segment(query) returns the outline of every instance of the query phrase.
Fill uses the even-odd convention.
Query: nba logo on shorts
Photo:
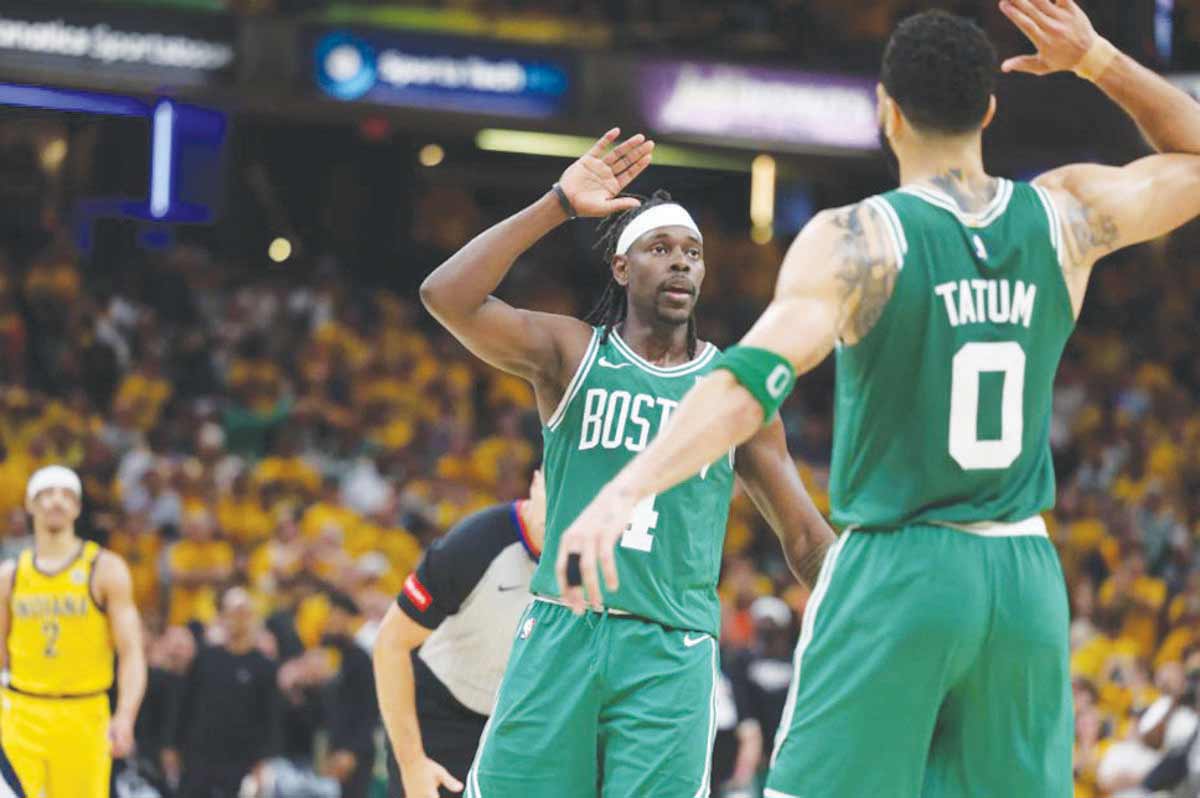
[[[529,638],[535,625],[535,618],[527,618],[525,622],[524,622],[520,631],[519,638],[523,640]]]

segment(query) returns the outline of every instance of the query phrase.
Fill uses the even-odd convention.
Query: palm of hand
[[[620,133],[619,128],[613,128],[596,142],[587,152],[564,171],[558,183],[577,216],[599,217],[636,207],[640,204],[636,198],[620,196],[621,192],[650,164],[654,144],[639,133],[610,149]]]

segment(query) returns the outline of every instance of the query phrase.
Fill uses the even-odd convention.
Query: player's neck
[[[684,363],[689,360],[688,349],[688,324],[645,323],[634,317],[631,307],[630,315],[619,327],[620,336],[637,354],[650,363],[667,367]]]
[[[984,170],[979,136],[967,138],[941,138],[935,143],[912,148],[900,156],[901,185],[923,184],[935,187],[947,194],[965,211],[974,212],[991,201],[995,190],[993,178]]]
[[[56,529],[52,529],[35,525],[34,547],[39,566],[44,567],[53,567],[64,562],[77,554],[81,541],[75,533],[73,526]]]

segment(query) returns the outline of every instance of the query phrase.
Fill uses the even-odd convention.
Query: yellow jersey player
[[[34,522],[34,547],[0,566],[0,633],[8,675],[0,712],[0,740],[29,798],[90,798],[108,795],[112,757],[124,757],[132,751],[134,723],[145,690],[146,672],[139,614],[134,603],[129,569],[120,557],[78,537],[73,526],[81,511],[82,489],[79,477],[67,467],[52,465],[35,472],[26,488],[26,507]],[[114,653],[117,660],[118,703],[111,717],[108,693],[114,679]]]

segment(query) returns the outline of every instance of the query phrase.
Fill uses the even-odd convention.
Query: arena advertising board
[[[401,35],[387,32],[329,29],[313,33],[312,56],[313,79],[322,93],[338,100],[491,115],[537,118],[551,117],[568,109],[573,79],[570,59],[546,54],[533,50],[444,37]]]
[[[777,68],[712,63],[647,61],[637,67],[641,115],[655,132],[755,145],[801,150],[809,148],[863,150],[879,148],[874,80]]]
[[[234,21],[225,16],[105,5],[69,8],[48,3],[6,2],[0,6],[0,76],[15,77],[34,75],[43,83],[60,77],[69,83],[73,77],[115,85],[192,86],[202,85],[231,76],[236,57]]]

